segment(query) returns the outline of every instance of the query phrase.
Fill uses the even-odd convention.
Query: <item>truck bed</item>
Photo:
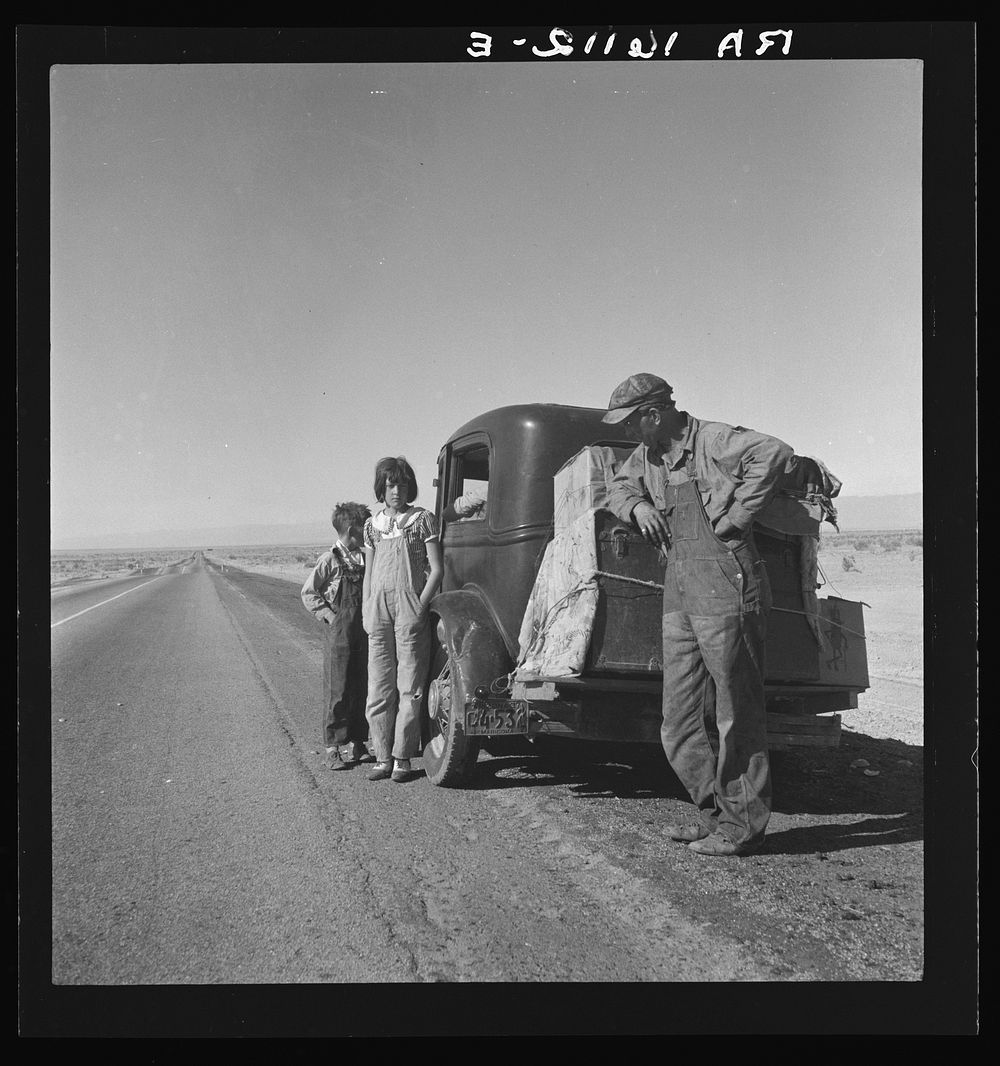
[[[531,703],[531,732],[589,739],[658,742],[661,717],[662,653],[661,627],[663,562],[657,550],[608,511],[595,513],[599,591],[589,646],[582,673],[568,676],[517,674],[511,696]],[[816,599],[801,537],[759,530],[754,537],[768,571],[774,602],[768,621],[765,676],[770,746],[776,748],[810,745],[837,745],[840,729],[839,711],[857,707],[857,695],[869,685],[862,604],[837,598]]]

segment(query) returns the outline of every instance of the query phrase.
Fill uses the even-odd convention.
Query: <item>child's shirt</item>
[[[418,507],[414,507],[404,515],[391,517],[384,510],[366,520],[363,535],[365,546],[375,551],[380,541],[403,537],[410,562],[414,586],[419,594],[429,570],[426,542],[439,539],[437,519],[431,511]]]
[[[383,539],[405,536],[408,541],[417,540],[423,543],[427,541],[437,539],[439,535],[436,518],[432,512],[420,507],[414,507],[402,516],[390,516],[385,509],[366,520],[364,528],[364,543],[372,549]]]
[[[341,601],[341,586],[345,581],[357,587],[357,599],[360,603],[360,589],[363,581],[365,560],[362,551],[350,551],[338,537],[337,542],[327,551],[322,554],[301,589],[301,598],[306,608],[322,620],[325,612],[334,610]]]

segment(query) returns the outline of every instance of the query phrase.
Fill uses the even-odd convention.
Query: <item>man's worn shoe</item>
[[[759,849],[762,842],[738,844],[731,841],[720,833],[714,833],[704,838],[694,841],[688,845],[689,849],[703,855],[720,856],[737,856],[751,854]]]
[[[345,770],[349,768],[348,763],[343,760],[340,750],[337,747],[327,750],[326,754],[325,763],[326,769],[334,771],[341,770]]]
[[[389,779],[393,773],[392,762],[377,763],[375,767],[367,776],[369,781],[376,781]]]
[[[688,843],[698,841],[710,835],[710,830],[700,823],[689,823],[685,824],[673,824],[666,827],[665,833],[671,840]]]

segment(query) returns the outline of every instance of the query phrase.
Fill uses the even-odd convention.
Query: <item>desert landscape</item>
[[[189,561],[193,555],[193,550],[188,548],[161,549],[85,550],[54,550],[50,552],[50,587],[55,588],[85,581],[124,576],[156,573],[168,566]]]
[[[867,605],[864,613],[867,642],[870,689],[858,697],[859,709],[843,712],[844,728],[876,738],[893,738],[915,746],[923,746],[924,625],[923,618],[923,538],[920,530],[844,533],[822,536],[819,557],[821,587],[817,595],[857,600]]]

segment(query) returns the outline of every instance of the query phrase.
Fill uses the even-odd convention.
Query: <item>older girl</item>
[[[428,607],[441,581],[443,566],[437,524],[433,512],[411,505],[418,492],[415,472],[403,456],[382,458],[376,465],[374,491],[377,500],[386,507],[365,522],[363,537],[366,560],[363,593],[363,626],[369,637],[367,719],[377,764],[368,777],[373,780],[409,781],[413,775],[409,760],[419,753],[421,734],[420,709],[429,667],[431,635]]]

